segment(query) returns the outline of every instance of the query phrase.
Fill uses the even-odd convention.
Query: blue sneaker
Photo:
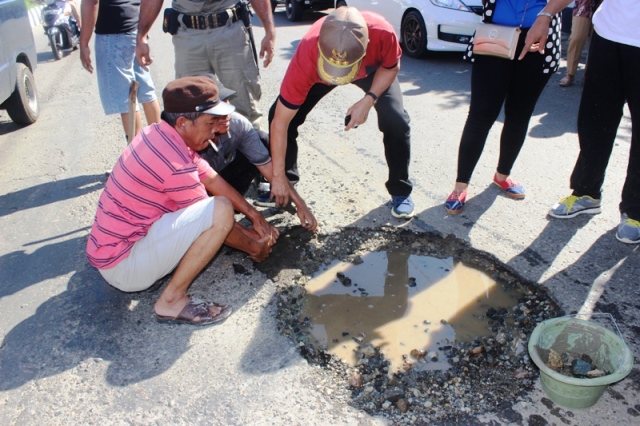
[[[636,244],[640,243],[640,221],[629,218],[626,214],[622,214],[622,218],[616,234],[616,238],[620,241],[627,244]]]
[[[272,208],[276,207],[275,199],[271,201],[270,196],[271,196],[270,191],[266,191],[268,192],[259,192],[257,197],[253,199],[253,204],[256,206],[266,207],[270,207]]]
[[[415,209],[415,205],[410,196],[392,196],[392,207],[391,212],[394,217],[399,218],[403,218],[408,219],[414,216]]]
[[[271,200],[270,188],[270,184],[267,182],[260,182],[258,188],[258,197],[254,198],[253,203],[256,206],[276,208],[275,199]]]

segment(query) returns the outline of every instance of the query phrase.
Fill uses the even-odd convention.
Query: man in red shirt
[[[361,12],[352,7],[342,6],[314,24],[300,42],[289,66],[281,86],[279,97],[271,108],[269,114],[271,150],[273,165],[270,199],[276,198],[272,205],[285,206],[289,201],[287,179],[294,184],[299,180],[297,165],[297,141],[298,129],[317,102],[337,86],[352,83],[361,88],[365,93],[363,98],[347,109],[346,114],[349,119],[344,130],[350,130],[365,122],[372,107],[376,109],[378,117],[378,126],[382,133],[389,173],[386,187],[392,198],[392,213],[395,217],[408,218],[413,216],[415,208],[410,196],[412,185],[409,179],[410,145],[410,118],[403,106],[402,94],[397,77],[400,66],[401,48],[391,25],[380,15],[370,12]],[[264,198],[265,202],[255,201],[259,205],[271,205]]]

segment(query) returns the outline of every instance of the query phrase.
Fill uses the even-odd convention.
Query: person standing
[[[576,0],[572,14],[572,22],[567,55],[567,73],[562,78],[558,84],[562,87],[567,87],[572,85],[575,79],[581,54],[587,38],[592,30],[592,25],[591,20],[593,13],[597,7],[597,0]]]
[[[455,215],[461,213],[466,202],[470,179],[484,148],[488,134],[504,105],[504,124],[500,139],[500,153],[496,172],[493,181],[506,195],[514,199],[524,199],[525,189],[510,178],[511,170],[524,143],[531,117],[538,99],[553,72],[558,71],[560,56],[560,12],[571,0],[495,0],[484,2],[483,22],[512,27],[521,27],[514,59],[473,54],[473,41],[465,57],[473,61],[471,81],[471,98],[468,116],[462,133],[458,154],[457,175],[454,189],[446,200],[444,206],[448,213]]]
[[[257,54],[251,28],[247,27],[251,18],[247,3],[236,0],[173,0],[172,7],[165,10],[163,22],[163,30],[171,34],[175,53],[175,78],[198,74],[212,73],[228,88],[237,92],[233,102],[239,113],[248,118],[254,127],[259,131],[262,114],[258,108],[261,92]],[[152,63],[147,36],[162,7],[163,0],[142,0],[140,21],[138,25],[136,56],[142,67]],[[263,67],[267,67],[273,59],[276,32],[269,0],[249,0],[264,28],[265,35],[261,43],[259,58],[264,58]]]
[[[83,66],[90,74],[94,71],[89,44],[95,28],[96,36],[95,40],[96,68],[100,97],[105,115],[120,114],[127,141],[135,137],[130,133],[143,128],[140,113],[136,110],[135,129],[129,129],[129,90],[131,82],[135,81],[139,83],[137,99],[143,107],[148,125],[160,122],[160,107],[156,97],[154,84],[149,71],[142,68],[135,57],[136,32],[139,14],[139,0],[82,0],[81,9],[83,27],[80,36],[80,58]]]
[[[392,26],[382,16],[372,12],[361,12],[353,7],[342,6],[337,8],[326,17],[315,22],[301,40],[289,65],[280,89],[280,95],[271,107],[269,114],[271,153],[273,161],[273,177],[268,198],[275,199],[275,205],[284,206],[289,202],[287,181],[296,184],[299,179],[297,164],[297,143],[298,129],[316,104],[337,86],[352,83],[364,91],[364,97],[346,109],[345,127],[347,131],[365,123],[372,107],[377,110],[378,127],[383,134],[383,140],[389,173],[386,187],[392,198],[391,215],[400,218],[409,218],[413,216],[415,207],[411,198],[412,184],[409,179],[410,145],[410,118],[403,106],[402,92],[397,77],[400,67],[401,49]],[[256,199],[256,205],[267,205]]]
[[[588,71],[585,76],[585,83],[578,114],[578,133],[580,152],[570,179],[571,195],[562,199],[552,207],[549,213],[552,217],[567,219],[582,214],[596,214],[601,212],[602,185],[623,113],[624,103],[628,105],[631,117],[631,139],[627,172],[619,206],[621,218],[615,237],[625,244],[640,244],[640,33],[637,26],[640,21],[640,3],[636,0],[604,0],[593,16],[594,32],[587,63]]]

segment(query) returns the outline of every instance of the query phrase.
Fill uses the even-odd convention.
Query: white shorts
[[[144,290],[150,287],[159,279],[171,272],[178,264],[196,239],[205,231],[212,227],[213,222],[214,197],[210,197],[181,210],[165,214],[150,227],[147,235],[135,243],[127,257],[112,268],[99,270],[104,279],[111,285],[125,292],[135,292]]]

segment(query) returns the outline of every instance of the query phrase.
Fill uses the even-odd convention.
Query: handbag
[[[474,39],[473,55],[486,55],[499,57],[509,59],[514,59],[521,30],[528,7],[529,0],[527,0],[524,10],[520,26],[516,27],[512,27],[494,24],[480,23],[477,28]]]
[[[518,41],[521,32],[520,27],[509,27],[500,25],[480,23],[477,28],[474,40],[473,55],[487,55],[510,59],[514,59]]]

